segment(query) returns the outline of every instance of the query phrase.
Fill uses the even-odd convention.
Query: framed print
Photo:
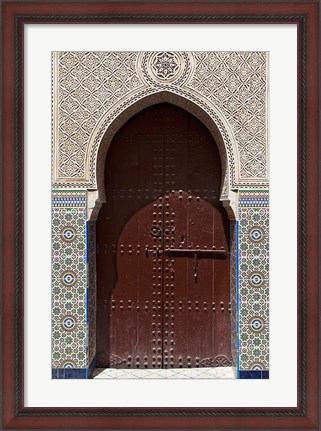
[[[3,143],[2,160],[3,224],[2,332],[3,348],[3,428],[208,429],[319,428],[318,291],[319,109],[319,2],[225,3],[119,3],[45,2],[3,2]]]

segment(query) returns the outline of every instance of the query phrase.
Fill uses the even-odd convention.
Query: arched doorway
[[[231,365],[230,289],[229,284],[230,265],[229,258],[230,245],[229,220],[219,198],[222,174],[219,153],[213,137],[200,121],[182,109],[166,102],[148,107],[130,119],[116,134],[107,153],[105,172],[106,203],[101,208],[97,223],[97,366],[123,368],[180,368]]]

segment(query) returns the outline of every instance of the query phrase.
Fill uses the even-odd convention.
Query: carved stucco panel
[[[56,83],[58,100],[56,136],[55,143],[56,148],[55,155],[56,162],[54,175],[57,180],[80,179],[86,179],[88,174],[85,170],[86,152],[90,136],[102,115],[112,106],[134,89],[142,85],[136,70],[137,53],[133,52],[62,52],[54,54],[57,77]]]
[[[206,115],[211,116],[222,136],[226,150],[220,154],[226,166],[226,173],[222,190],[222,196],[229,194],[229,190],[236,189],[242,185],[252,185],[263,186],[268,184],[268,157],[266,103],[267,97],[266,84],[267,54],[263,52],[190,52],[165,53],[111,52],[60,52],[53,54],[53,112],[54,116],[53,139],[53,178],[54,186],[93,189],[97,188],[97,157],[100,141],[93,141],[98,132],[101,136],[122,112],[134,103],[138,103],[150,95],[163,92],[176,94],[192,102],[202,108]]]
[[[194,52],[195,70],[192,81],[187,85],[207,97],[221,110],[234,131],[239,155],[239,174],[240,180],[255,178],[260,179],[268,179],[267,146],[267,120],[266,116],[267,96],[266,86],[267,74],[267,56],[265,52]]]

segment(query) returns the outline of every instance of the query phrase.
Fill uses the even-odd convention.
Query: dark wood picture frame
[[[117,3],[101,2],[54,2],[50,1],[28,2],[2,1],[2,109],[2,311],[2,429],[83,429],[154,429],[158,428],[205,429],[319,429],[319,288],[319,147],[319,0],[306,1],[238,2],[182,3],[146,2]],[[298,28],[298,232],[298,405],[294,408],[77,408],[24,408],[23,305],[24,267],[23,222],[24,218],[23,173],[24,137],[23,118],[23,78],[24,74],[23,43],[23,28],[26,23],[182,23],[273,23],[277,24],[296,23]]]

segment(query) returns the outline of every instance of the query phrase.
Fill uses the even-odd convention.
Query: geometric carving
[[[194,63],[192,53],[182,52],[146,52],[139,55],[137,63],[137,72],[140,76],[142,81],[147,85],[151,85],[159,87],[171,84],[181,87],[190,79],[194,71]]]
[[[57,178],[85,178],[85,162],[86,148],[91,132],[101,116],[105,112],[124,95],[132,90],[140,84],[135,67],[137,53],[128,53],[76,52],[58,53],[59,84],[56,89],[58,93],[58,126],[56,131],[58,148],[57,157]]]
[[[240,185],[255,184],[259,187],[268,184],[266,96],[267,61],[265,52],[147,52],[143,53],[131,52],[59,52],[53,54],[53,101],[54,105],[53,150],[53,177],[55,186],[73,188],[95,188],[96,170],[96,152],[88,153],[91,136],[101,120],[109,112],[115,112],[115,119],[121,112],[116,113],[116,107],[123,104],[125,110],[126,103],[130,98],[137,103],[150,95],[162,91],[175,93],[195,103],[196,99],[206,108],[214,121],[218,120],[212,114],[219,111],[225,125],[221,131],[228,125],[235,141],[236,155],[228,154],[235,159],[229,161],[229,169],[234,170],[229,175],[237,180],[232,186],[237,189]],[[223,136],[224,143],[230,138]]]
[[[167,81],[173,78],[178,74],[180,67],[180,62],[176,54],[171,52],[163,52],[159,53],[155,53],[151,62],[151,69],[153,73],[158,79],[162,80]]]
[[[126,362],[126,359],[123,359],[118,356],[114,354],[110,355],[110,366],[111,368],[116,367]]]
[[[200,365],[203,367],[228,367],[232,365],[232,359],[230,358],[228,358],[224,355],[219,355],[214,358],[205,358],[201,360],[200,361]]]
[[[195,52],[195,69],[193,80],[187,85],[200,92],[214,102],[220,109],[233,129],[238,146],[240,169],[240,179],[253,178],[267,179],[267,152],[266,133],[267,129],[266,112],[266,52],[233,52],[229,53],[205,52]]]
[[[232,361],[231,358],[227,358],[227,357],[223,355],[220,355],[215,357],[215,361],[214,366],[217,367],[225,367],[230,366],[232,365]]]

